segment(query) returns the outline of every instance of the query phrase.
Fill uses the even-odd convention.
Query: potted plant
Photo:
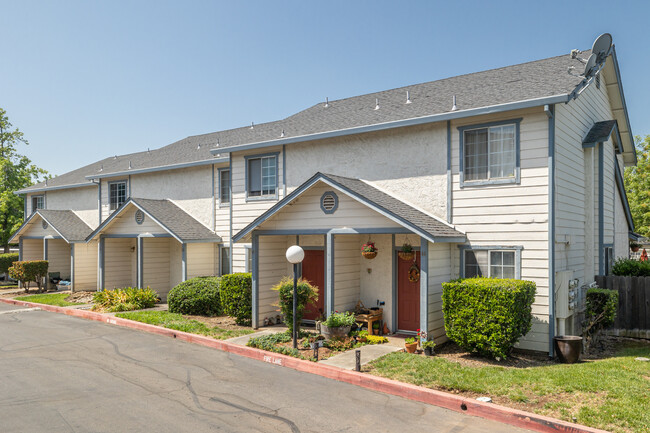
[[[630,241],[630,243],[629,245],[632,252],[638,252],[641,246],[642,245],[634,241]]]
[[[409,337],[405,339],[405,348],[408,354],[409,353],[414,353],[417,349],[418,343],[414,337]]]
[[[372,331],[373,335],[379,335],[379,322],[375,321],[372,326]]]
[[[436,345],[434,341],[430,340],[426,340],[421,343],[421,345],[423,349],[426,356],[433,356],[434,354],[434,349]]]
[[[398,251],[398,255],[402,260],[409,261],[413,260],[415,256],[415,253],[411,244],[407,242],[405,242],[402,246],[400,250]]]
[[[363,256],[367,259],[374,259],[377,255],[378,250],[375,246],[374,242],[367,242],[367,243],[363,245],[361,251]]]
[[[355,322],[355,317],[353,313],[347,312],[342,313],[336,312],[328,317],[325,321],[321,323],[320,330],[322,334],[326,339],[330,339],[336,337],[342,338],[347,336]]]

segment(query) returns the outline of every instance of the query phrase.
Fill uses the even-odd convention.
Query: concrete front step
[[[364,365],[380,357],[390,353],[402,350],[402,348],[387,344],[380,344],[376,345],[369,345],[363,346],[359,349],[361,352],[361,365]],[[350,350],[343,353],[318,362],[321,364],[329,365],[349,370],[354,370],[356,366],[356,357],[355,350]]]

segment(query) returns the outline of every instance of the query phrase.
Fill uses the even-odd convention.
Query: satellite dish
[[[593,71],[597,66],[597,55],[595,54],[591,54],[591,55],[587,61],[584,71],[583,76],[588,77],[590,76]]]
[[[599,64],[603,62],[608,54],[612,45],[612,36],[608,33],[604,33],[597,38],[594,42],[592,49],[592,54],[595,54],[597,57],[597,63]]]

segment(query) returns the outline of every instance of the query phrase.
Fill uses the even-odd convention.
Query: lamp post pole
[[[288,248],[286,252],[286,257],[289,262],[293,264],[294,281],[293,290],[293,318],[292,329],[293,349],[297,348],[298,331],[297,310],[297,295],[298,264],[302,262],[304,258],[304,250],[299,246],[295,245]]]

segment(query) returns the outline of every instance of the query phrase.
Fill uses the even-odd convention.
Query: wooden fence
[[[616,320],[613,328],[620,330],[635,331],[639,331],[647,336],[650,329],[650,277],[597,276],[596,281],[599,287],[617,290],[619,293],[619,302]]]

